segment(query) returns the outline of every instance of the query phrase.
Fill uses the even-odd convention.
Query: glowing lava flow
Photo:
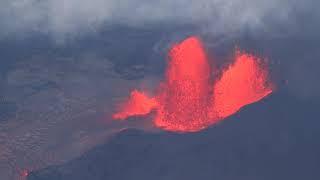
[[[248,104],[258,101],[272,92],[272,87],[268,82],[268,73],[261,65],[258,58],[248,54],[237,52],[235,58],[235,62],[225,69],[219,79],[213,82],[210,81],[212,72],[201,41],[195,37],[191,37],[176,45],[170,50],[168,66],[166,73],[166,79],[159,87],[159,91],[155,97],[151,98],[147,97],[143,92],[133,91],[129,100],[124,104],[119,112],[113,115],[113,119],[125,119],[131,116],[142,115],[147,115],[154,109],[157,111],[154,119],[154,124],[158,127],[166,130],[178,132],[190,132],[199,131],[235,113],[242,107]]]

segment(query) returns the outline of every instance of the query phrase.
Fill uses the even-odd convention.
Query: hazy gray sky
[[[105,23],[119,23],[134,26],[142,26],[151,23],[166,22],[198,24],[207,31],[218,34],[236,32],[246,29],[258,31],[276,33],[277,26],[284,26],[285,30],[294,31],[292,27],[296,27],[296,15],[316,11],[315,6],[316,0],[301,1],[295,0],[196,0],[97,0],[2,0],[0,3],[0,18],[1,34],[3,35],[28,32],[33,31],[40,31],[55,34],[59,34],[85,32],[94,30]]]

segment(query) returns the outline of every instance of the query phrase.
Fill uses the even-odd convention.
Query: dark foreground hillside
[[[297,180],[306,179],[311,180],[320,178],[320,124],[318,115],[320,104],[298,100],[283,93],[278,92],[259,102],[243,108],[240,112],[219,124],[202,132],[189,134],[157,133],[149,133],[131,129],[125,130],[114,136],[112,140],[90,151],[79,158],[58,166],[49,167],[29,174],[28,180],[151,180],[204,180],[208,179],[227,180]]]

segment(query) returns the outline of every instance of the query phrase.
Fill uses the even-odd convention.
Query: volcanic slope
[[[163,132],[159,133],[149,133],[132,129],[125,130],[116,135],[107,143],[99,146],[78,158],[62,165],[49,167],[29,174],[28,180],[129,180],[165,180],[174,180],[181,179],[186,180],[205,179],[234,180],[262,180],[266,179],[281,180],[286,179],[295,180],[306,179],[311,180],[320,178],[319,168],[320,164],[320,144],[319,140],[320,136],[318,116],[319,103],[302,101],[294,98],[282,92],[278,92],[260,101],[242,108],[239,112],[213,127],[197,133],[179,134]]]

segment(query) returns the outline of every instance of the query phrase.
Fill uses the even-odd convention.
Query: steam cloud
[[[160,1],[144,0],[66,0],[2,0],[0,3],[0,16],[1,36],[20,33],[39,31],[52,34],[66,34],[93,31],[102,25],[115,23],[133,26],[143,26],[150,23],[168,22],[196,24],[202,26],[205,30],[215,34],[238,32],[244,30],[250,30],[276,33],[276,27],[280,25],[285,31],[289,31],[295,25],[296,15],[310,12],[310,8],[316,7],[315,3],[293,0],[262,0],[258,1],[254,0],[200,0],[196,1],[190,0],[164,0]]]

